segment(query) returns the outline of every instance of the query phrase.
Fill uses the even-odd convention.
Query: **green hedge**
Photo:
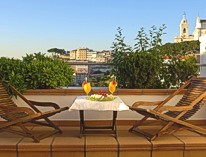
[[[29,89],[43,89],[58,88],[63,86],[67,86],[71,84],[72,84],[73,71],[69,65],[67,63],[60,60],[51,58],[47,56],[44,54],[38,53],[34,53],[36,54],[26,55],[22,60],[16,59],[5,58],[5,57],[0,58],[0,76],[2,81],[3,79],[3,82],[8,81],[20,90]]]

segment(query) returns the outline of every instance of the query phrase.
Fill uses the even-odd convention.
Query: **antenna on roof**
[[[185,11],[184,10],[183,16],[185,19],[186,15]]]

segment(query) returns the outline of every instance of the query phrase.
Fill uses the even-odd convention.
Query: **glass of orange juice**
[[[85,83],[83,87],[84,91],[87,95],[88,97],[88,93],[89,94],[91,90],[91,86],[89,82],[88,82],[86,83]]]
[[[114,80],[110,82],[109,85],[109,90],[112,95],[114,92],[115,92],[117,84],[116,80]]]

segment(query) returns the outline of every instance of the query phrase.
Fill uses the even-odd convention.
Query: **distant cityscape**
[[[96,51],[93,50],[88,48],[80,48],[72,50],[67,54],[69,55],[64,55],[58,56],[62,59],[66,60],[69,65],[71,65],[71,66],[74,71],[74,79],[73,81],[75,86],[79,86],[85,78],[86,77],[90,78],[93,77],[100,77],[106,75],[104,74],[109,74],[112,69],[112,65],[110,64],[109,64],[112,59],[112,53],[110,50]]]
[[[109,74],[112,69],[112,65],[108,63],[110,63],[112,59],[112,53],[110,50],[96,51],[93,50],[88,48],[78,48],[68,52],[67,55],[60,55],[59,57],[62,59],[66,60],[71,66],[74,71],[74,79],[73,81],[75,86],[80,86],[85,77],[91,78],[92,77],[98,77],[102,76],[106,74]],[[174,39],[174,43],[180,43],[178,42],[188,41],[199,40],[200,37],[206,35],[206,20],[201,20],[199,16],[197,17],[196,22],[196,26],[194,31],[192,35],[189,34],[189,24],[186,18],[186,15],[184,14],[179,26],[180,30],[179,35],[175,36]]]

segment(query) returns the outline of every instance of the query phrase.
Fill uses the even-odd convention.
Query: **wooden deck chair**
[[[65,110],[68,110],[68,107],[66,107],[60,108],[57,104],[50,102],[41,102],[31,101],[27,99],[18,91],[12,86],[10,85],[11,88],[14,93],[19,97],[27,104],[28,104],[28,107],[18,107],[14,102],[11,97],[7,92],[5,87],[0,81],[0,118],[2,118],[2,120],[0,124],[0,131],[5,131],[21,135],[23,136],[32,138],[35,142],[40,142],[40,140],[48,137],[53,135],[57,133],[61,133],[62,132],[58,126],[57,126],[50,120],[47,118],[57,113],[59,113]],[[34,134],[31,129],[28,129],[28,123],[32,123],[36,125],[45,126],[53,128],[51,131],[42,133],[43,134],[39,135]],[[55,109],[53,109],[45,112],[41,112],[36,106],[47,107],[51,107]]]
[[[145,117],[135,123],[129,130],[130,132],[139,133],[143,135],[149,140],[154,140],[159,136],[165,134],[171,134],[179,130],[187,129],[200,134],[206,135],[206,129],[203,128],[189,123],[187,120],[195,114],[206,102],[206,78],[202,78],[201,77],[197,78],[193,78],[188,81],[178,90],[168,97],[168,98],[161,102],[136,102],[129,108],[134,111],[135,111],[140,114],[144,115]],[[152,135],[140,129],[140,126],[144,124],[144,123],[149,117],[152,118],[159,120],[164,123],[160,130],[159,130],[154,134]],[[188,86],[187,90],[183,96],[176,105],[172,106],[165,105],[166,103],[183,90],[183,89]],[[150,105],[148,106],[156,105],[156,108],[152,109],[146,109],[140,108],[138,107],[142,105]]]

